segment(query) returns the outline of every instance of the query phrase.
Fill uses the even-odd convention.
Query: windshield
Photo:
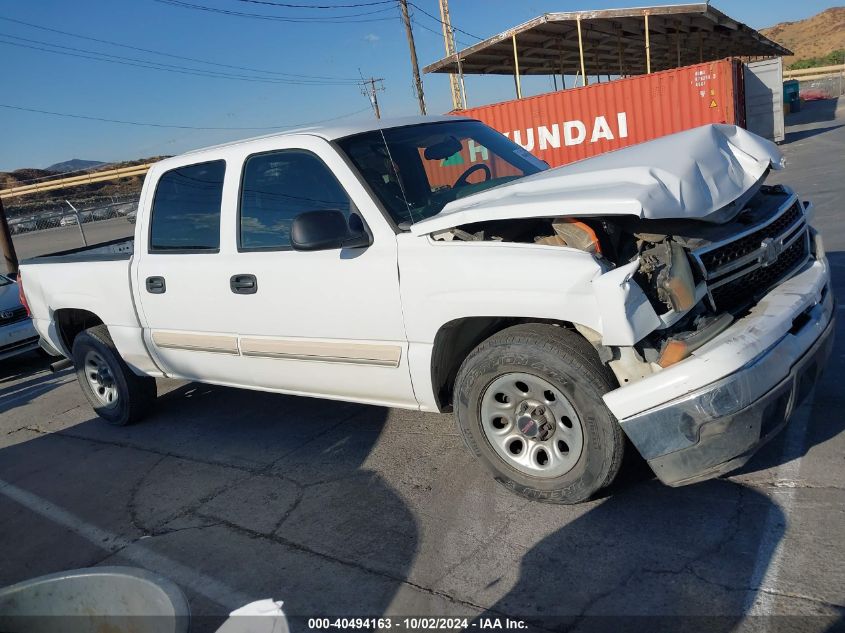
[[[342,139],[338,142],[400,228],[405,230],[412,224],[437,214],[451,201],[547,169],[546,164],[498,132],[479,122],[457,120],[453,122],[431,123],[369,132]]]

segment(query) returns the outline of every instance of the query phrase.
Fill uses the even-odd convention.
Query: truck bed
[[[141,330],[135,308],[130,277],[133,239],[125,239],[35,258],[22,262],[20,276],[33,318],[33,322],[40,335],[54,348],[67,356],[70,350],[57,329],[57,323],[70,311],[84,311],[106,324],[118,349],[131,366],[144,368],[149,361],[141,339]]]
[[[134,237],[123,238],[90,246],[86,246],[35,257],[24,260],[21,264],[39,264],[81,262],[129,260],[134,252]]]

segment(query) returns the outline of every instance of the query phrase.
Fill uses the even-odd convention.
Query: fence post
[[[66,199],[66,202],[73,210],[75,214],[80,232],[82,238],[83,246],[87,247],[88,246],[87,242],[82,225],[82,218],[78,210]]]

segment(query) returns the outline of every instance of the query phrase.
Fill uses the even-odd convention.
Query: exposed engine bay
[[[767,186],[759,184],[724,216],[722,223],[694,219],[645,219],[633,216],[532,218],[488,221],[464,225],[433,234],[435,240],[518,242],[572,248],[590,253],[607,270],[639,262],[632,279],[644,293],[661,324],[624,354],[634,354],[635,358],[621,359],[619,350],[606,349],[593,337],[592,341],[604,361],[610,365],[619,376],[631,371],[631,378],[661,369],[681,360],[723,331],[773,287],[800,269],[811,256],[810,231],[802,205],[793,192],[781,186]]]

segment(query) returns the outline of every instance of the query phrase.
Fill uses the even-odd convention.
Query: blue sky
[[[182,0],[191,4],[275,16],[328,16],[358,13],[357,22],[329,23],[294,23],[254,19],[190,9],[160,0],[0,0],[0,17],[142,48],[248,68],[301,75],[355,78],[360,74],[385,78],[385,90],[379,94],[383,116],[399,116],[417,113],[406,39],[396,6],[381,4],[337,11],[283,8],[235,0]],[[356,85],[266,83],[181,74],[44,52],[42,43],[233,74],[246,72],[184,61],[80,39],[0,19],[0,40],[36,48],[26,48],[0,43],[0,66],[4,70],[0,104],[128,121],[207,127],[246,127],[302,124],[361,111],[351,118],[371,116],[367,101]],[[245,130],[193,130],[144,127],[65,118],[0,108],[0,170],[44,166],[74,157],[112,162],[159,154],[174,154],[193,148],[263,133]],[[545,12],[632,6],[637,0],[525,0],[451,0],[452,25],[484,38]],[[829,0],[724,0],[712,4],[730,16],[757,28],[814,14],[831,5]],[[467,77],[467,93],[470,106],[513,98],[513,82],[510,77]],[[443,38],[422,27],[438,31],[439,24],[413,8],[417,25],[414,30],[421,67],[443,56]],[[423,77],[429,114],[451,109],[446,75],[428,75]],[[549,78],[528,78],[522,86],[527,95],[550,90]],[[289,0],[301,4],[351,4],[368,0]],[[413,0],[425,11],[438,15],[437,0]],[[475,43],[471,37],[457,33],[462,42]]]

